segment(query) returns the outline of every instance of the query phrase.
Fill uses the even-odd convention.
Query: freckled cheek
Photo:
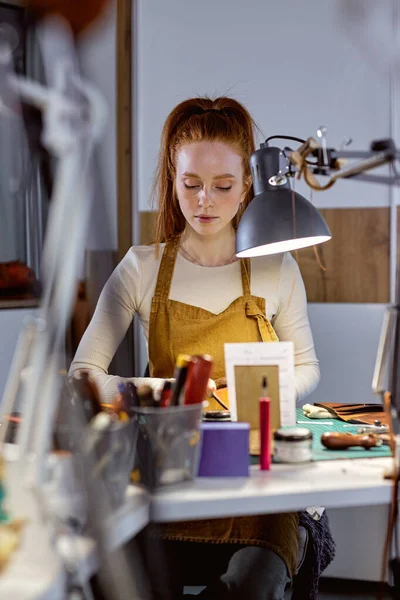
[[[191,211],[192,213],[198,206],[198,199],[196,195],[192,194],[178,193],[179,204],[180,204],[182,210],[187,212]]]
[[[240,203],[240,198],[238,199],[236,195],[231,195],[233,196],[221,198],[219,204],[220,207],[227,210],[228,211],[235,211],[237,210]]]

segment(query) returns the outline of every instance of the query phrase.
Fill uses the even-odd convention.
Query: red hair
[[[220,141],[234,146],[243,157],[245,196],[233,223],[236,227],[245,209],[253,197],[249,159],[255,149],[254,132],[255,124],[248,111],[236,100],[226,97],[211,99],[206,97],[188,99],[175,107],[166,119],[162,132],[159,159],[154,182],[154,196],[157,200],[158,206],[158,213],[156,227],[156,245],[183,231],[186,222],[176,198],[174,184],[176,175],[175,162],[177,152],[182,145],[203,140],[212,141]]]

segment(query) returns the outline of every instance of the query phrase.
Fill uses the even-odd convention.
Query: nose
[[[213,205],[210,192],[203,188],[200,193],[199,196],[199,207],[201,207],[205,209],[211,208]]]

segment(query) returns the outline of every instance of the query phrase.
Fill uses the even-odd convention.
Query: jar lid
[[[231,415],[230,411],[217,410],[215,411],[207,411],[203,413],[203,421],[231,421]]]
[[[274,432],[274,440],[292,441],[296,441],[311,440],[313,436],[312,431],[306,428],[294,427],[286,427],[284,428],[280,428]]]

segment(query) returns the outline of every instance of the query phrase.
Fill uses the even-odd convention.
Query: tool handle
[[[366,449],[379,446],[383,443],[375,435],[367,434],[357,435],[349,433],[331,432],[322,433],[321,442],[326,448],[337,450],[346,449],[350,447],[363,447]]]

